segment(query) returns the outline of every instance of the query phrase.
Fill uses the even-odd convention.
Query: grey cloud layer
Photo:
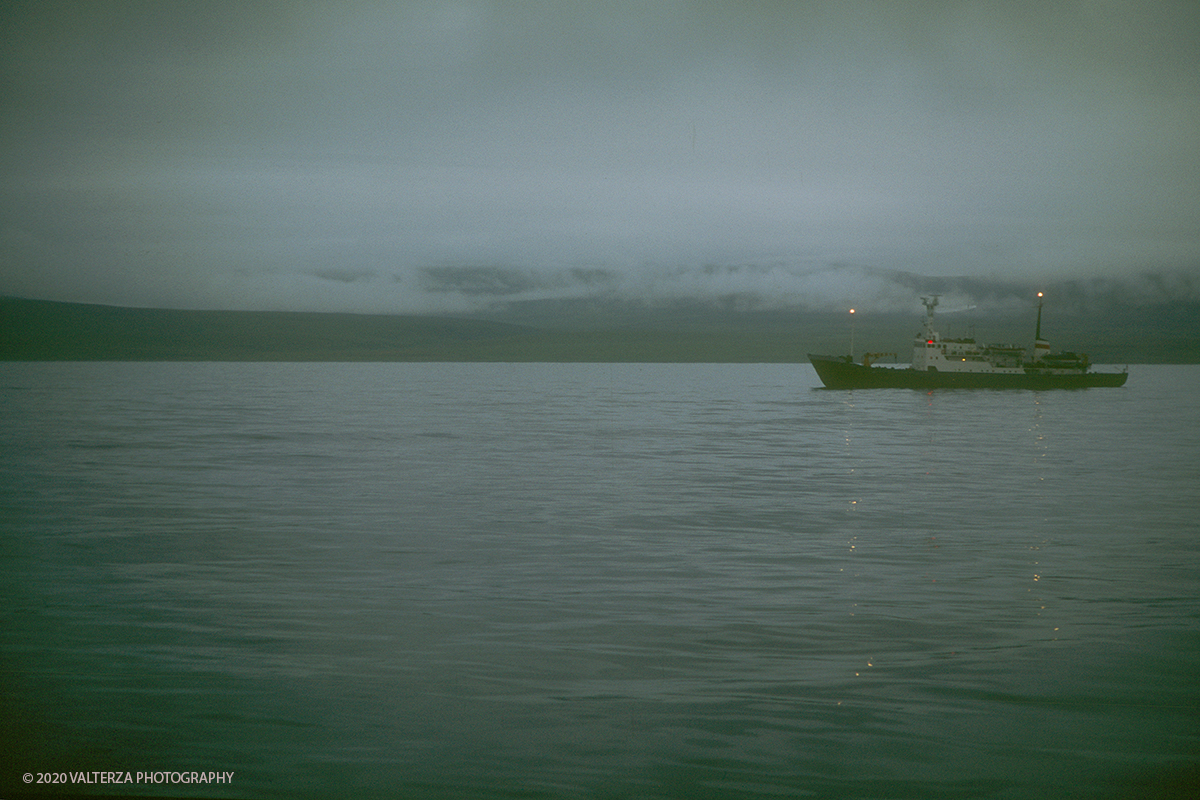
[[[33,4],[9,8],[3,66],[4,193],[0,203],[0,292],[50,298],[155,305],[387,311],[466,310],[489,298],[536,293],[763,293],[767,302],[795,302],[857,290],[810,279],[838,263],[937,275],[1117,276],[1151,271],[1192,272],[1200,265],[1200,151],[1192,141],[1200,119],[1197,8],[1187,3],[585,3],[412,2],[347,4]]]

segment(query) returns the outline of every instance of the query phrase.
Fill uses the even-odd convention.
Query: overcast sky
[[[1032,279],[1197,272],[1200,262],[1200,9],[1195,0],[932,2],[562,2],[474,1],[306,3],[39,2],[2,7],[0,294],[124,305],[391,312],[462,311],[500,300],[603,295],[662,298],[748,293],[776,306],[895,302],[874,271]]]

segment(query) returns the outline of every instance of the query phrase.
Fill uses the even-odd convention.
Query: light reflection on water
[[[821,392],[807,365],[6,364],[4,379],[4,688],[14,765],[28,769],[232,768],[240,776],[228,796],[611,796],[1025,797],[1112,796],[1143,778],[1166,786],[1196,752],[1197,584],[1195,554],[1196,367],[1136,368],[1125,389],[1075,392]]]

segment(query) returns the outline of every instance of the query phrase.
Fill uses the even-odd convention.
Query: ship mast
[[[1044,294],[1038,291],[1037,315],[1037,319],[1035,331],[1035,339],[1033,355],[1033,361],[1039,361],[1044,356],[1049,354],[1050,348],[1049,342],[1042,339],[1040,328]]]
[[[925,326],[925,340],[929,342],[937,341],[937,335],[933,327],[934,310],[938,303],[939,295],[933,295],[929,297],[922,297],[921,300],[926,309]]]

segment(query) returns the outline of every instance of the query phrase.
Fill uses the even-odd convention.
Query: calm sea
[[[4,738],[0,792],[46,793],[21,775],[76,771],[234,771],[233,785],[67,786],[86,793],[255,798],[1053,798],[1196,797],[1200,769],[1200,366],[1134,366],[1126,388],[1073,391],[824,392],[805,365],[0,363],[0,645]]]

